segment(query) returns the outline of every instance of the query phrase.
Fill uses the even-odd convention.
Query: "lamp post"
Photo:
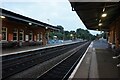
[[[71,40],[73,39],[73,34],[70,34]]]
[[[45,28],[46,32],[46,36],[47,42],[45,43],[48,43],[49,39],[49,33],[47,25]]]

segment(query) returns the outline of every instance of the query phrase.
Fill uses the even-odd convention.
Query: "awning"
[[[76,11],[76,12],[82,21],[88,29],[95,30],[102,30],[100,29],[104,30],[108,30],[109,26],[108,25],[112,23],[112,22],[116,20],[116,18],[120,17],[120,2],[70,2],[72,7],[72,10],[75,11]],[[101,17],[102,14],[107,14],[107,16],[105,17]]]
[[[50,29],[59,31],[60,29],[57,27],[43,22],[30,18],[16,13],[3,9],[0,8],[0,15],[2,15],[10,19],[10,20],[14,20],[14,21],[23,23],[29,25],[30,22],[31,24],[31,26],[34,27],[42,27],[46,28],[46,27]]]

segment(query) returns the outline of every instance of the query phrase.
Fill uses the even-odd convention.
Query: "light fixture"
[[[70,34],[71,38],[73,35],[74,34]]]
[[[4,19],[6,17],[4,16],[0,16],[0,18]]]
[[[102,23],[97,24],[100,26],[102,26]]]
[[[44,27],[47,29],[48,29],[48,27]]]
[[[101,17],[106,17],[108,15],[105,13],[103,13]]]
[[[29,23],[29,25],[32,25],[32,23]]]
[[[105,10],[105,8],[103,8],[103,13]]]
[[[101,22],[101,19],[98,21]]]

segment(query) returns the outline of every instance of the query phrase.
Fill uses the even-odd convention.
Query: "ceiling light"
[[[102,26],[102,23],[97,24],[100,26]]]
[[[29,23],[29,25],[32,25],[32,23]]]
[[[103,8],[103,13],[105,10],[105,8]]]
[[[48,29],[48,27],[44,27],[47,29]]]
[[[4,16],[0,16],[1,19],[2,17],[2,19],[6,17]]]
[[[108,14],[104,13],[103,12],[102,17],[106,17],[107,15]]]
[[[101,19],[98,21],[101,22]]]

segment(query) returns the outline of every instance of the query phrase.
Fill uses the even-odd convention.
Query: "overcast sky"
[[[64,27],[64,29],[69,31],[74,30],[74,31],[78,28],[86,29],[86,28],[74,10],[73,12],[70,4],[68,0],[60,0],[62,1],[58,0],[31,0],[27,1],[23,0],[18,1],[16,0],[2,0],[1,6],[0,7],[5,8],[3,9],[9,10],[16,13],[21,14],[21,15],[29,17],[43,22],[48,23],[55,26],[58,25],[60,25]],[[100,32],[97,31],[91,31],[89,32],[95,35]]]

